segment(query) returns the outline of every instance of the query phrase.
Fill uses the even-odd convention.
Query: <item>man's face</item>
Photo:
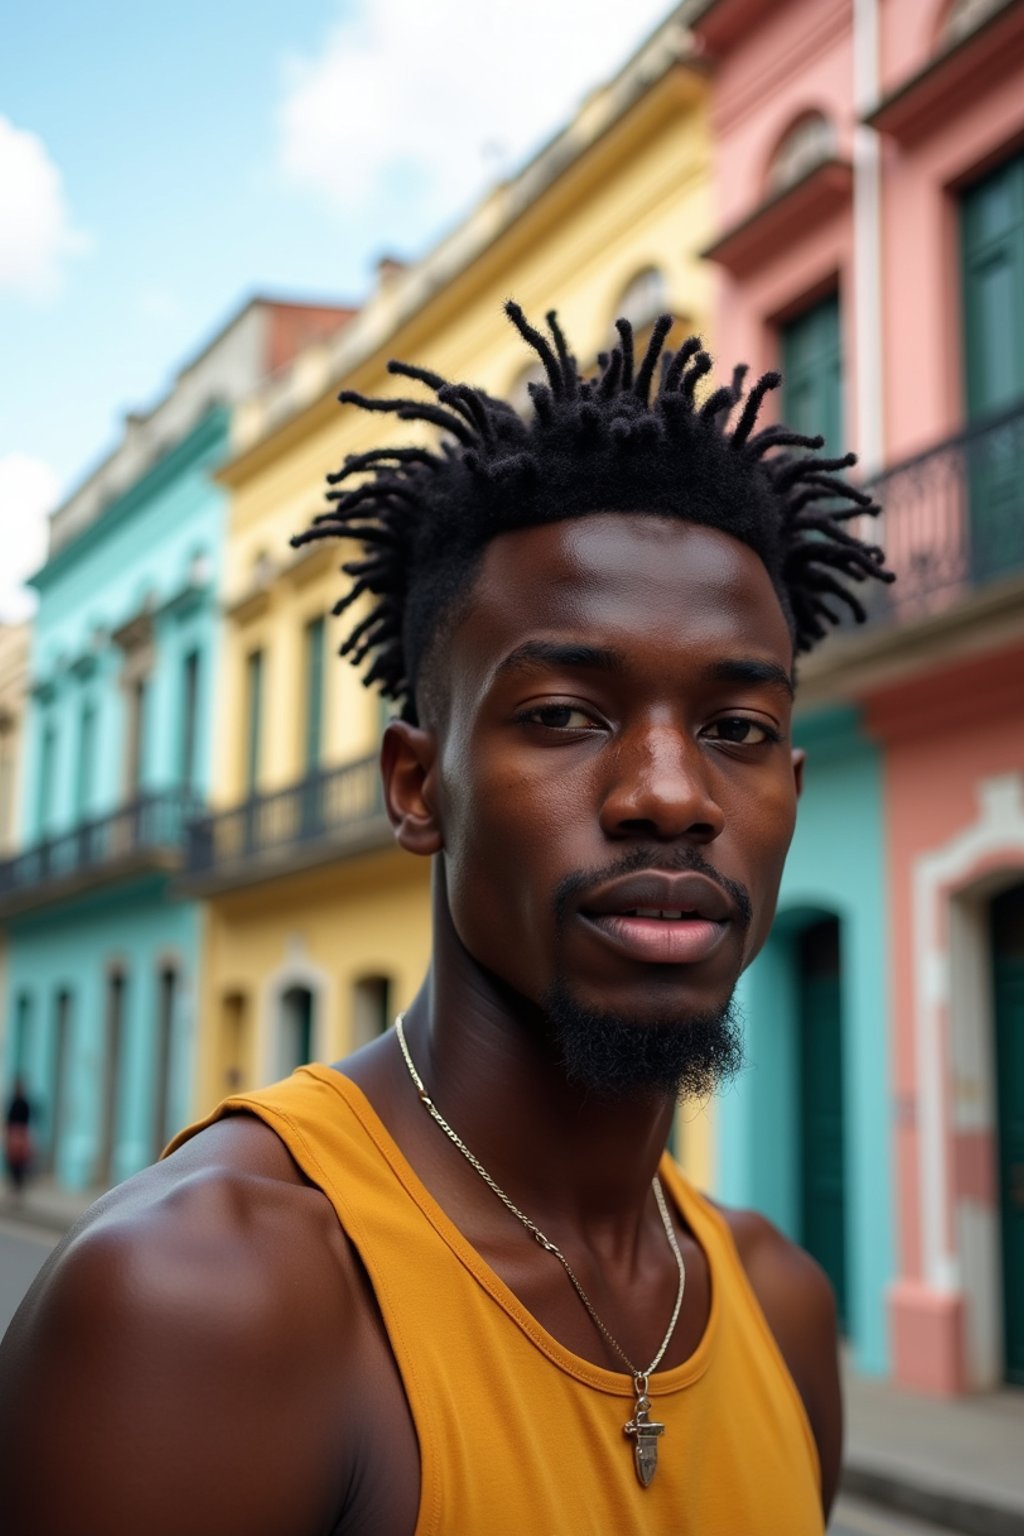
[[[501,535],[490,544],[444,661],[450,677],[450,706],[441,734],[436,793],[451,914],[458,937],[474,959],[533,1004],[557,993],[581,1010],[650,1023],[673,1024],[725,1009],[739,975],[767,938],[795,816],[797,776],[790,744],[792,640],[763,563],[747,546],[718,531],[672,519],[609,513]]]

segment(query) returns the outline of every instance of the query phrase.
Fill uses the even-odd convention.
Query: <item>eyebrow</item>
[[[774,687],[784,692],[791,700],[795,695],[795,686],[791,674],[781,665],[769,661],[751,658],[730,658],[715,662],[709,669],[709,674],[713,680],[720,682]]]
[[[564,643],[536,640],[525,642],[506,655],[496,668],[495,676],[539,666],[555,669],[596,670],[608,673],[623,673],[626,669],[625,657],[612,649],[580,643]]]
[[[627,669],[626,659],[620,653],[609,648],[594,646],[579,642],[557,642],[535,640],[525,642],[509,653],[497,666],[495,677],[540,666],[554,669],[595,670],[611,674],[623,674]],[[753,658],[722,658],[707,669],[711,681],[750,686],[767,686],[779,690],[791,699],[796,695],[792,675],[779,663]]]

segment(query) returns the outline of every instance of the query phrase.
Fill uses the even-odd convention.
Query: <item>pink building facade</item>
[[[871,595],[868,625],[839,633],[802,670],[802,713],[811,720],[841,706],[879,757],[885,852],[882,890],[886,927],[886,1123],[848,1128],[849,1149],[862,1137],[885,1137],[891,1182],[877,1200],[891,1203],[892,1266],[884,1286],[887,1367],[902,1385],[944,1395],[1024,1382],[1024,2],[1007,0],[708,0],[693,20],[711,69],[718,233],[707,253],[720,272],[714,349],[722,359],[784,369],[781,413],[837,448],[853,447],[884,508],[880,532],[900,581],[887,594]]]

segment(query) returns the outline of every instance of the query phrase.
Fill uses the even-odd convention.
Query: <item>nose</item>
[[[687,838],[699,843],[710,843],[722,833],[726,819],[713,791],[711,770],[698,742],[677,728],[666,724],[648,727],[624,737],[614,761],[614,771],[602,804],[600,819],[604,833],[614,840],[639,837],[667,840]]]

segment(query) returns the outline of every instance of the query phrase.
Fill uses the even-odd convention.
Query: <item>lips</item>
[[[635,960],[663,964],[695,964],[711,957],[723,940],[730,924],[739,916],[728,892],[704,875],[651,871],[613,881],[586,894],[580,903],[580,916],[603,940],[624,955]]]

